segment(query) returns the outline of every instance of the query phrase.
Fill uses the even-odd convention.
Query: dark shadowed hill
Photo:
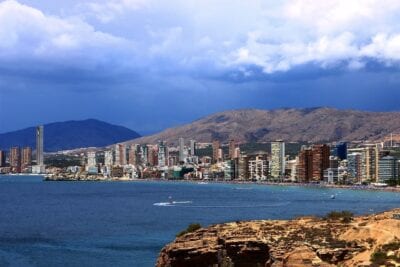
[[[87,119],[89,120],[75,121],[57,122],[44,125],[44,150],[48,152],[85,147],[100,147],[140,137],[138,133],[122,126],[113,125],[108,123],[93,119]],[[0,149],[8,150],[12,146],[30,146],[35,149],[35,127],[26,128],[26,129],[0,134]]]
[[[308,108],[302,109],[258,110],[254,109],[229,111],[217,113],[203,118],[186,125],[175,128],[171,128],[157,134],[137,139],[135,142],[144,143],[153,143],[159,140],[163,140],[176,143],[179,137],[192,138],[200,142],[209,142],[213,140],[218,140],[225,142],[232,138],[238,141],[249,142],[255,142],[270,141],[278,139],[282,139],[286,141],[308,141],[315,142],[345,140],[377,140],[393,132],[400,133],[400,112],[370,112],[351,110],[341,110],[330,108]]]

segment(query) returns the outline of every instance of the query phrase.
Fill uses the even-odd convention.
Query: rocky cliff
[[[194,232],[185,234],[163,248],[159,256],[156,267],[195,267],[199,266],[228,267],[248,267],[269,266],[273,267],[328,266],[400,266],[400,220],[394,218],[400,211],[399,209],[379,214],[357,217],[349,221],[338,218],[331,219],[310,217],[300,218],[288,221],[274,221],[268,220],[262,221],[236,222],[216,225],[200,229]]]

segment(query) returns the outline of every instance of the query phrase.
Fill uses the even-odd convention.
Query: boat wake
[[[171,201],[169,202],[163,202],[153,203],[154,206],[176,206],[184,204],[190,204],[193,202],[191,201]]]

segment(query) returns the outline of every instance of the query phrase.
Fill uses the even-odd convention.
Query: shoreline
[[[0,176],[12,176],[16,177],[21,176],[30,176],[32,177],[43,176],[43,181],[48,182],[56,182],[60,181],[67,182],[163,182],[168,183],[172,182],[185,183],[189,183],[202,185],[211,184],[220,184],[243,185],[266,186],[284,186],[312,188],[338,189],[353,190],[373,191],[396,192],[394,193],[400,192],[400,187],[392,187],[390,186],[380,187],[369,185],[342,185],[319,183],[297,183],[281,182],[259,181],[228,180],[208,180],[186,179],[173,179],[151,178],[145,178],[141,179],[137,178],[132,179],[130,178],[108,178],[104,179],[100,178],[80,179],[73,179],[62,177],[46,177],[45,175],[35,174],[29,174],[25,175],[17,174],[1,174]]]
[[[228,180],[207,180],[185,179],[172,179],[150,178],[136,179],[122,178],[94,179],[79,180],[77,179],[70,179],[44,178],[43,181],[58,182],[56,181],[87,182],[163,182],[168,183],[172,182],[185,183],[189,183],[202,185],[213,184],[223,184],[242,185],[281,186],[303,187],[308,188],[316,188],[335,189],[356,190],[371,191],[400,192],[400,187],[392,187],[388,186],[384,187],[380,187],[368,185],[341,185],[318,183],[290,183],[286,182],[278,183],[280,182],[258,181]]]

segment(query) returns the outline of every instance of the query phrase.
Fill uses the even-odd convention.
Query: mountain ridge
[[[122,126],[112,124],[92,118],[82,120],[71,120],[60,122],[55,122],[44,124],[44,150],[47,152],[51,152],[86,147],[101,147],[129,140],[139,137],[141,135],[132,130]],[[0,149],[7,150],[13,146],[28,146],[35,148],[36,139],[35,134],[35,127],[28,127],[23,129],[0,134]]]
[[[299,108],[285,108],[269,110],[257,109],[244,109],[219,112],[198,119],[190,123],[168,129],[156,134],[136,139],[136,143],[154,143],[160,140],[175,144],[179,137],[194,139],[200,142],[209,142],[216,140],[223,142],[233,139],[239,142],[266,142],[278,139],[295,142],[301,141],[320,142],[364,140],[377,140],[386,136],[392,132],[400,132],[400,112],[395,111],[385,112],[364,111],[349,109],[342,110],[328,107]]]

